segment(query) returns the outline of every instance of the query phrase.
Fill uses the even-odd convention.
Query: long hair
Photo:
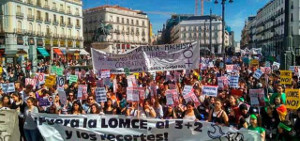
[[[99,114],[100,112],[100,107],[95,103],[93,103],[90,107],[91,111],[90,109],[90,114]],[[97,107],[96,108],[96,113],[91,113],[93,112],[92,109],[93,106]]]
[[[79,100],[75,101],[74,101],[72,105],[71,114],[75,113],[74,112],[74,105],[77,104],[79,105],[78,111],[81,113],[82,113],[83,109],[81,104]]]

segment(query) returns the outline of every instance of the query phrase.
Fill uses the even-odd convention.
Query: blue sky
[[[141,10],[145,12],[151,11],[160,12],[167,12],[181,14],[194,14],[195,0],[83,0],[83,8],[85,9],[89,8],[96,7],[106,4],[114,5],[118,5],[136,10]],[[269,0],[234,0],[234,2],[229,4],[227,1],[225,16],[226,24],[230,26],[235,33],[235,39],[240,41],[241,35],[241,31],[243,28],[246,18],[251,15],[256,15],[257,10],[265,5]],[[160,15],[156,14],[148,14],[149,19],[153,26],[153,32],[156,34],[158,30],[162,29],[163,25],[170,16],[171,15],[164,14]],[[210,0],[212,2],[205,2],[204,10],[204,14],[209,14],[209,10],[211,7],[213,14],[221,15],[221,7],[220,0],[218,5],[214,4],[214,0]],[[198,7],[200,8],[200,4]]]

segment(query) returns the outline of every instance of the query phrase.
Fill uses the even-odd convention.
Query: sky
[[[119,6],[130,8],[134,10],[141,10],[145,12],[161,12],[165,13],[188,14],[194,14],[195,8],[195,0],[83,0],[83,9],[91,8],[96,7],[107,4],[112,5],[121,5]],[[265,5],[269,0],[233,0],[233,3],[228,3],[229,0],[227,0],[225,10],[225,21],[226,25],[230,26],[235,33],[235,40],[238,41],[241,39],[241,32],[244,26],[246,18],[252,15],[256,15],[257,11]],[[153,27],[153,32],[156,34],[158,30],[162,30],[163,24],[172,16],[167,14],[147,14]],[[212,9],[212,13],[216,15],[221,15],[222,8],[220,2],[223,0],[218,0],[220,4],[214,4],[214,0],[205,0],[204,5],[204,15],[208,15],[210,9]],[[200,1],[199,3],[199,12],[200,14]]]

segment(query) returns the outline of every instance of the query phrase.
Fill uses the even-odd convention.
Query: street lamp
[[[224,68],[226,68],[225,61],[226,57],[225,46],[225,4],[227,0],[219,0],[223,2],[221,2],[222,8],[222,52],[224,56],[223,57],[224,64]],[[219,3],[218,0],[214,0],[216,1],[213,3],[217,4]],[[233,0],[229,0],[229,3],[233,3]]]

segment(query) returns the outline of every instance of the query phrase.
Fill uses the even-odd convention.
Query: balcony
[[[71,11],[67,11],[66,14],[71,15],[72,15],[72,12]]]
[[[23,29],[19,28],[18,28],[14,30],[16,31],[15,32],[18,34],[23,34]]]
[[[43,22],[45,22],[45,24],[51,24],[51,19],[47,19]]]
[[[73,26],[73,24],[72,23],[68,23],[67,27],[70,28],[74,27]]]
[[[48,38],[52,37],[52,36],[51,32],[49,32],[45,34],[45,37]]]
[[[30,21],[34,21],[34,15],[27,15],[27,20]]]
[[[61,26],[63,27],[67,25],[63,22],[61,22],[60,25]]]
[[[57,26],[59,24],[58,21],[54,20],[53,22],[54,23],[52,24]]]
[[[24,17],[24,13],[18,12],[17,11],[16,16],[18,19],[23,19]]]
[[[41,17],[37,17],[36,20],[36,22],[41,23],[43,22],[43,18]]]
[[[53,11],[57,11],[58,10],[54,5],[52,8]]]
[[[64,13],[64,9],[59,9],[60,14],[61,13]]]
[[[40,31],[36,32],[36,34],[39,38],[40,37],[44,36],[44,33]]]
[[[57,34],[52,34],[52,37],[55,38],[59,38],[59,35]]]
[[[80,29],[81,27],[81,25],[76,25],[75,27],[76,29]]]
[[[47,4],[43,6],[43,8],[48,9],[50,10],[50,6]]]
[[[27,0],[27,2],[26,3],[30,5],[33,5],[33,0]]]
[[[75,16],[80,16],[80,14],[81,13],[77,12],[76,11]]]

